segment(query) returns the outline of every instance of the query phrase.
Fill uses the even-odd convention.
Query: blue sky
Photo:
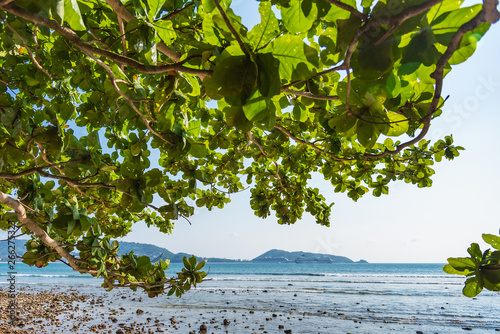
[[[255,217],[249,206],[249,191],[234,195],[231,202],[224,210],[210,211],[197,209],[191,220],[192,226],[184,221],[178,221],[172,235],[157,233],[141,224],[135,226],[132,233],[123,240],[152,243],[164,247],[174,252],[186,252],[204,256],[250,259],[272,248],[318,252],[347,256],[354,260],[365,259],[371,262],[445,262],[448,256],[466,256],[466,249],[472,241],[481,243],[481,233],[498,233],[500,222],[498,217],[500,180],[499,132],[500,116],[498,112],[500,101],[500,67],[498,63],[500,52],[500,23],[493,26],[481,41],[475,54],[465,63],[455,66],[446,78],[443,96],[450,95],[442,116],[433,122],[428,138],[436,140],[452,133],[457,145],[466,147],[460,157],[451,162],[445,161],[435,165],[434,183],[432,187],[422,189],[400,182],[392,184],[389,195],[378,198],[367,195],[356,203],[341,194],[335,194],[328,183],[318,178],[313,181],[330,202],[334,202],[331,227],[317,226],[310,215],[291,227],[278,225],[275,218],[262,219]],[[248,16],[257,12],[253,1],[233,1],[233,9],[250,27],[259,16]]]
[[[319,177],[311,181],[329,201],[333,202],[331,228],[315,225],[313,217],[305,215],[303,220],[292,226],[278,226],[275,218],[261,219],[255,216],[249,205],[250,191],[235,194],[224,210],[207,211],[197,208],[194,216],[190,218],[192,225],[183,220],[178,221],[172,235],[166,235],[141,223],[134,225],[132,233],[122,240],[149,243],[167,248],[173,252],[193,253],[200,256],[251,259],[270,249],[298,250],[347,256],[355,260],[364,259],[370,262],[445,262],[448,256],[466,256],[466,249],[471,242],[480,242],[482,233],[498,233],[500,222],[498,217],[500,180],[500,133],[499,129],[500,117],[498,111],[500,103],[500,67],[498,61],[500,54],[500,23],[493,26],[479,44],[476,53],[465,63],[455,66],[445,80],[443,96],[451,95],[443,108],[444,114],[434,121],[427,138],[437,140],[452,133],[456,144],[467,148],[455,161],[444,161],[434,166],[435,172],[433,187],[421,189],[401,182],[391,184],[389,195],[377,198],[367,195],[355,203],[343,194],[335,194],[330,184]],[[244,24],[250,27],[259,19],[256,1],[234,0],[232,7],[242,17]],[[478,1],[466,1],[472,5]]]

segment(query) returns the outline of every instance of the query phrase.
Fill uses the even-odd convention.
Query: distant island
[[[297,251],[291,252],[274,249],[264,253],[257,257],[251,260],[239,260],[223,258],[205,257],[197,256],[197,258],[213,263],[218,262],[241,262],[264,263],[357,263],[368,263],[364,259],[356,262],[346,257],[332,255]],[[182,263],[184,256],[189,257],[193,254],[183,253],[174,253],[164,248],[150,244],[120,241],[119,255],[127,254],[133,251],[135,255],[142,256],[147,256],[153,261],[164,260],[169,259],[171,263]],[[8,252],[7,241],[0,241],[0,262],[8,262]],[[26,251],[24,244],[27,240],[25,239],[16,239],[16,254],[24,254]]]
[[[314,253],[297,251],[291,252],[281,250],[273,249],[251,260],[251,262],[260,262],[283,263],[351,263],[367,263],[367,261],[363,260],[356,262],[346,257],[342,256],[338,256],[327,254]]]

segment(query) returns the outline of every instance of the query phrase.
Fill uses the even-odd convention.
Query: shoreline
[[[276,298],[276,308],[267,310],[258,305],[249,304],[246,308],[231,307],[231,293],[220,292],[220,305],[203,306],[204,296],[203,291],[190,291],[199,302],[196,306],[183,304],[178,298],[149,298],[143,293],[116,289],[108,293],[99,287],[95,287],[95,292],[82,292],[72,288],[61,288],[42,289],[34,287],[20,288],[16,294],[19,315],[22,325],[14,327],[8,324],[6,290],[0,290],[0,333],[6,334],[33,333],[105,333],[109,334],[148,333],[185,333],[194,334],[225,333],[248,334],[281,333],[285,334],[308,333],[350,333],[356,334],[389,333],[437,333],[441,334],[462,332],[483,333],[487,332],[496,333],[500,332],[500,327],[489,330],[471,327],[458,323],[454,326],[445,325],[441,326],[420,324],[410,318],[406,319],[397,319],[374,313],[370,308],[355,317],[344,315],[341,310],[333,311],[302,312],[295,309],[280,309],[279,298]],[[205,326],[208,330],[200,330]]]

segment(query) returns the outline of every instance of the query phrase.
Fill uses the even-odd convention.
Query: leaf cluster
[[[482,237],[485,242],[491,246],[494,250],[488,249],[483,252],[477,243],[472,243],[467,250],[470,256],[457,258],[448,258],[448,263],[443,269],[446,273],[456,275],[462,275],[468,277],[465,283],[463,290],[464,295],[471,298],[477,296],[484,289],[495,291],[500,291],[500,237],[490,234],[483,234]]]

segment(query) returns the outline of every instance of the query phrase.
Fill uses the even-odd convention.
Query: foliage
[[[479,245],[473,242],[468,249],[469,257],[453,258],[448,258],[448,264],[444,266],[443,270],[449,274],[468,276],[463,289],[463,294],[468,297],[475,297],[485,288],[492,291],[500,291],[500,237],[490,234],[483,234],[483,240],[494,248],[495,251],[488,249],[482,253]]]
[[[204,278],[200,266],[187,260],[186,271],[171,279],[164,278],[165,261],[151,264],[147,258],[132,255],[116,257],[117,244],[109,240],[126,236],[134,222],[143,221],[165,233],[171,233],[175,220],[192,216],[195,207],[222,208],[230,201],[230,195],[251,186],[251,206],[257,216],[264,218],[274,213],[280,224],[293,224],[307,212],[321,225],[330,225],[331,206],[318,190],[307,185],[313,174],[321,174],[336,191],[356,200],[370,191],[376,196],[388,193],[390,182],[401,180],[422,187],[430,187],[433,162],[456,157],[462,148],[454,145],[451,135],[433,144],[424,139],[433,118],[440,116],[445,99],[441,97],[443,79],[453,66],[467,60],[490,25],[498,19],[495,1],[485,0],[483,5],[461,8],[461,0],[362,1],[359,11],[354,0],[276,0],[259,2],[260,24],[246,28],[230,6],[230,0],[125,0],[0,0],[0,184],[1,220],[15,223],[23,232],[32,236],[24,261],[41,267],[54,260],[63,261],[77,271],[104,278],[104,287],[124,286],[141,287],[153,296],[166,290],[179,294]],[[79,250],[79,259],[70,253]]]

